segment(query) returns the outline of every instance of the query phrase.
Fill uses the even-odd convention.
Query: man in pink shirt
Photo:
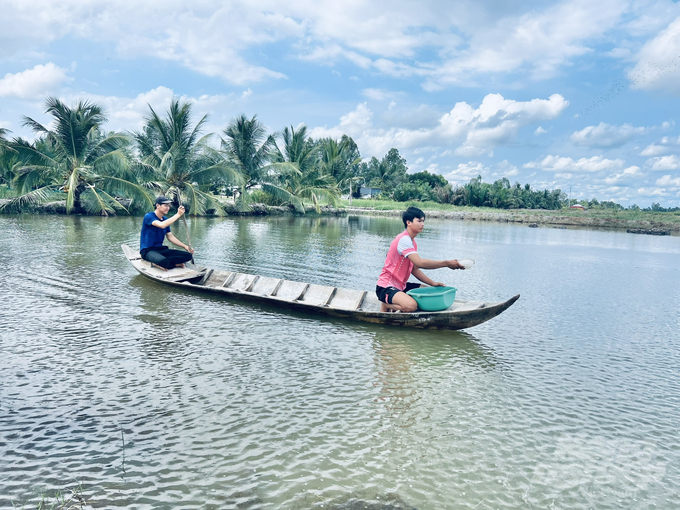
[[[446,286],[442,283],[435,282],[424,274],[421,269],[433,269],[447,267],[451,269],[465,269],[457,260],[436,261],[421,258],[418,254],[415,238],[424,228],[425,215],[423,211],[414,207],[410,207],[403,213],[402,217],[406,230],[395,238],[389,248],[384,266],[377,283],[376,290],[377,297],[381,302],[381,311],[386,312],[391,311],[414,312],[418,309],[416,301],[405,292],[422,285],[407,281],[411,275],[429,286]]]

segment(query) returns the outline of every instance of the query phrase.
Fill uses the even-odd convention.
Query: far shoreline
[[[664,235],[680,235],[680,213],[661,213],[646,211],[640,211],[634,214],[645,218],[629,218],[619,216],[631,216],[627,212],[596,210],[575,211],[526,209],[500,210],[492,210],[485,208],[430,209],[426,203],[405,202],[399,209],[382,209],[374,207],[361,207],[346,205],[337,208],[328,206],[320,207],[320,214],[312,207],[307,207],[304,215],[294,211],[291,207],[281,206],[270,206],[258,203],[251,204],[249,211],[243,212],[237,211],[232,207],[226,206],[225,217],[279,216],[308,217],[359,215],[383,217],[399,217],[408,206],[420,207],[425,213],[427,218],[448,220],[508,223],[522,224],[533,227],[546,226],[554,228],[565,228],[570,227],[627,230],[637,230],[633,233]],[[0,217],[14,217],[24,215],[66,215],[63,203],[58,202],[44,205],[30,212],[18,213],[0,213]],[[395,202],[385,202],[385,206],[394,207]],[[210,214],[205,217],[216,217]]]
[[[669,222],[649,220],[618,218],[611,216],[598,217],[588,216],[586,211],[577,213],[580,215],[560,215],[558,211],[528,210],[516,210],[516,212],[464,211],[448,211],[423,209],[427,218],[448,219],[466,221],[478,221],[525,224],[531,226],[570,227],[593,228],[655,230],[666,231],[670,234],[680,234],[680,222]],[[399,217],[404,210],[377,210],[373,208],[345,207],[347,214],[356,215],[387,216]]]

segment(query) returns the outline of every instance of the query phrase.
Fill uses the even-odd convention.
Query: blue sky
[[[32,136],[21,124],[22,114],[47,122],[43,112],[44,98],[52,94],[69,103],[82,98],[100,102],[108,111],[107,130],[139,129],[149,105],[163,112],[174,95],[193,102],[196,114],[211,116],[206,130],[220,133],[235,114],[257,115],[272,132],[305,122],[314,137],[351,135],[365,158],[381,157],[393,146],[407,159],[410,173],[425,170],[442,174],[455,185],[481,174],[486,182],[504,177],[540,188],[559,188],[579,199],[613,200],[623,204],[680,206],[680,5],[667,0],[631,1],[616,0],[547,2],[523,1],[351,1],[341,2],[248,0],[241,2],[149,0],[139,4],[114,0],[36,1],[0,1],[4,29],[0,36],[0,126],[11,130],[13,136]]]

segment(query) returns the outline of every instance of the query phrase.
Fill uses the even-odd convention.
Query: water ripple
[[[674,280],[679,238],[630,241],[623,233],[563,230],[545,233],[511,226],[432,222],[419,246],[434,258],[458,251],[478,260],[473,272],[434,272],[456,286],[463,297],[501,299],[521,291],[523,298],[504,315],[467,333],[419,332],[316,318],[163,287],[134,274],[120,252],[119,243],[136,243],[140,218],[9,217],[0,219],[0,232],[8,245],[0,256],[8,269],[0,287],[6,299],[0,312],[0,509],[36,500],[40,490],[55,490],[80,481],[93,508],[407,509],[472,508],[677,508],[680,504],[678,336],[680,293]],[[349,287],[370,288],[392,236],[401,230],[399,223],[385,218],[304,219],[226,219],[189,221],[197,254],[206,265]]]

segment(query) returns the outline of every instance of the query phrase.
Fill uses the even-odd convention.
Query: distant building
[[[360,192],[361,198],[371,198],[380,194],[381,193],[381,189],[377,188],[365,187],[360,187],[359,194]]]
[[[586,209],[583,205],[577,204],[573,205],[572,204],[569,208],[571,209],[584,210]]]

